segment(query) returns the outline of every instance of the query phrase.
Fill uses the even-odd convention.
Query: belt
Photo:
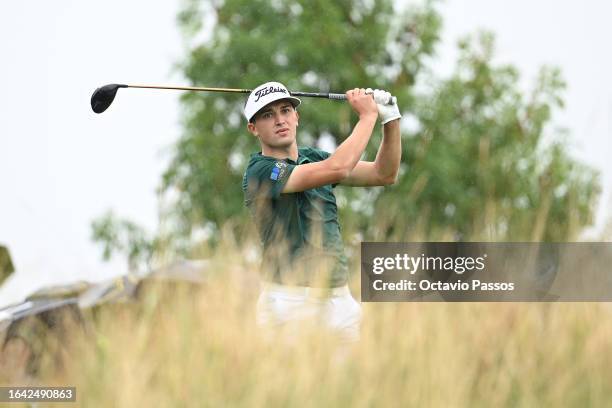
[[[306,297],[315,297],[320,298],[320,297],[343,296],[351,293],[347,285],[333,288],[311,287],[283,285],[277,283],[267,282],[262,282],[262,289],[265,291],[275,292],[294,295],[298,295]]]

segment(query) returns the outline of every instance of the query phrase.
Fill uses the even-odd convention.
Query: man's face
[[[280,148],[287,147],[294,143],[296,139],[296,129],[298,125],[299,115],[289,100],[279,100],[267,105],[258,112],[254,117],[254,122],[247,125],[250,132],[260,139],[261,143],[274,148]]]

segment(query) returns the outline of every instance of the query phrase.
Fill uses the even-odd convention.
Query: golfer
[[[390,93],[379,90],[354,89],[346,92],[347,100],[359,119],[352,132],[332,154],[313,147],[298,147],[296,134],[300,118],[297,108],[301,102],[298,98],[291,96],[286,87],[278,82],[268,82],[257,87],[250,93],[244,108],[248,131],[260,141],[261,151],[251,155],[243,180],[245,202],[254,220],[263,245],[262,270],[262,289],[257,305],[256,316],[259,326],[282,326],[286,324],[311,320],[321,323],[347,341],[358,341],[361,318],[361,305],[351,296],[348,286],[348,264],[341,236],[334,189],[338,184],[348,186],[379,186],[393,184],[397,176],[401,158],[400,115],[397,104],[387,105]],[[383,125],[383,138],[374,162],[360,160],[373,132],[378,117]]]

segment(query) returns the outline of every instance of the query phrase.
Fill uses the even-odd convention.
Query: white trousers
[[[303,321],[314,321],[322,324],[336,334],[344,341],[350,342],[359,340],[360,327],[362,316],[361,305],[353,298],[347,285],[327,290],[323,289],[282,285],[270,283],[264,283],[257,304],[256,314],[257,324],[261,327],[279,327],[287,324]]]

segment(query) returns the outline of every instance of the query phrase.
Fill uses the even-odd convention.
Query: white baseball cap
[[[279,82],[267,82],[257,87],[250,93],[244,108],[244,114],[248,122],[257,112],[270,103],[283,99],[289,99],[294,107],[300,106],[301,100],[292,96],[285,86]]]

